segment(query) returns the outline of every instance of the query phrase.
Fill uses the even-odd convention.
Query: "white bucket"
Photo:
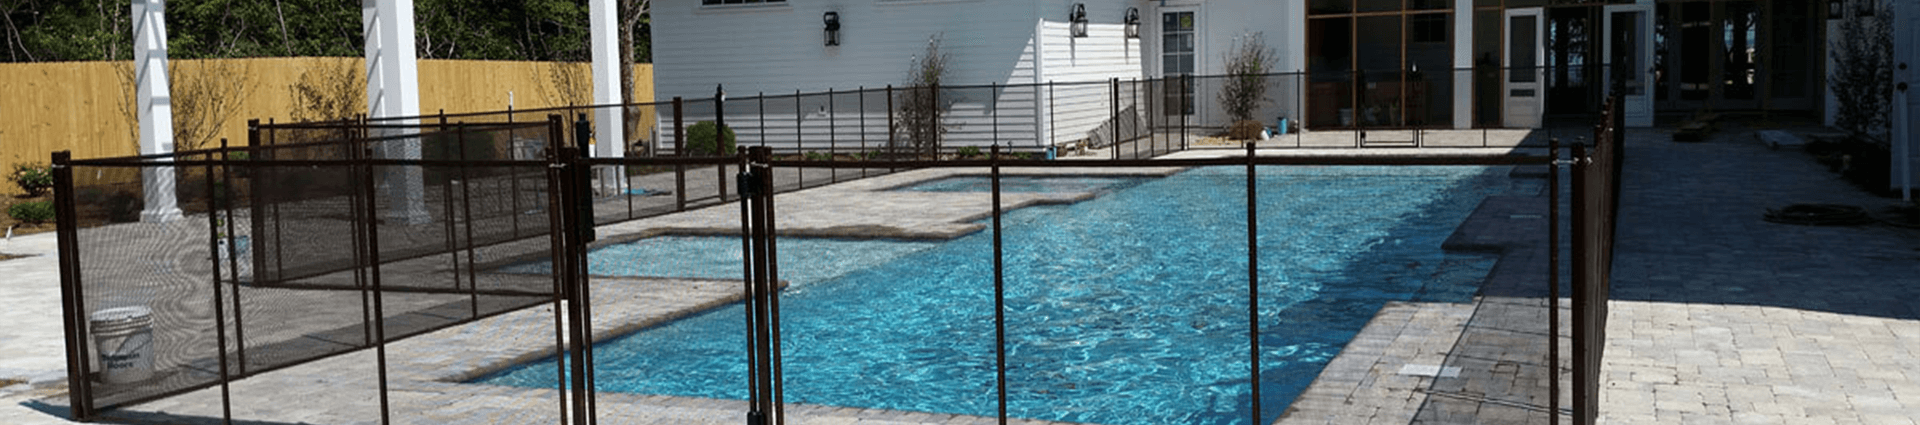
[[[153,347],[151,310],[145,307],[133,306],[99,310],[90,315],[90,325],[98,355],[101,381],[107,383],[128,383],[141,381],[151,378],[153,371]]]

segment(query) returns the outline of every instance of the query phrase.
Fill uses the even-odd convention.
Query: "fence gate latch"
[[[762,195],[763,188],[760,186],[759,170],[753,168],[749,168],[738,173],[737,178],[737,185],[739,192],[742,197],[757,197]]]

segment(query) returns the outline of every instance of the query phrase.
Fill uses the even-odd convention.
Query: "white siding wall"
[[[1093,37],[1067,40],[1065,22],[1069,2],[1053,0],[791,0],[783,4],[703,6],[696,0],[663,0],[653,6],[656,101],[669,101],[677,95],[689,99],[686,123],[714,119],[711,99],[716,84],[724,84],[728,93],[727,120],[743,145],[765,143],[773,146],[825,151],[833,139],[841,147],[858,146],[862,135],[870,147],[886,145],[886,84],[904,84],[911,59],[923,52],[930,37],[941,36],[943,50],[951,56],[947,85],[972,87],[942,89],[941,98],[953,101],[945,146],[1001,144],[1038,147],[1048,131],[1042,118],[1049,112],[1097,124],[1109,109],[1104,84],[1095,96],[1069,95],[1059,108],[1047,109],[1047,88],[1031,86],[1044,80],[1078,81],[1141,76],[1139,42],[1123,42],[1119,23],[1129,2],[1121,0],[1083,0],[1093,21]],[[842,23],[840,47],[824,46],[822,14],[837,11]],[[830,109],[826,90],[850,91],[863,87],[871,93],[835,95]],[[672,145],[671,128],[663,125],[662,145]],[[1036,73],[1035,65],[1044,54],[1050,69]],[[767,94],[763,129],[758,94]],[[661,113],[662,124],[671,125],[672,115],[669,109]],[[1061,140],[1083,138],[1061,131]],[[1100,97],[1100,102],[1086,102],[1082,97]],[[795,102],[795,90],[808,94]],[[994,90],[990,84],[1015,85]]]
[[[1143,2],[1085,2],[1089,21],[1087,37],[1075,38],[1071,36],[1067,19],[1072,1],[1051,0],[1037,2],[1040,6],[1041,78],[1049,84],[1047,98],[1041,109],[1051,117],[1043,135],[1052,145],[1086,139],[1113,140],[1111,135],[1096,136],[1092,133],[1111,131],[1102,125],[1115,116],[1112,79],[1119,79],[1124,83],[1143,78],[1146,52],[1141,39],[1125,39],[1122,21],[1127,7],[1141,7],[1143,37],[1149,36],[1145,22],[1150,16]],[[1133,120],[1124,113],[1135,107],[1131,91],[1123,84],[1119,108],[1123,119]],[[1146,102],[1144,94],[1139,101]]]
[[[1304,68],[1304,63],[1295,63],[1305,57],[1292,50],[1305,48],[1306,39],[1293,39],[1304,31],[1292,31],[1295,25],[1304,26],[1304,0],[1168,0],[1165,7],[1156,7],[1143,20],[1153,29],[1148,37],[1159,35],[1160,13],[1170,11],[1194,11],[1196,20],[1196,75],[1219,75],[1225,73],[1225,55],[1235,44],[1235,39],[1251,33],[1258,33],[1275,56],[1276,72],[1294,72]],[[1295,77],[1270,78],[1268,95],[1270,102],[1255,117],[1271,126],[1275,117],[1285,115],[1297,121],[1304,101],[1298,96],[1300,85]],[[1189,125],[1223,129],[1228,123],[1215,97],[1221,81],[1217,79],[1202,79],[1196,83],[1196,115],[1189,118]],[[1148,75],[1155,78],[1162,75],[1158,56],[1148,60]],[[1147,40],[1149,51],[1158,52],[1159,40]]]

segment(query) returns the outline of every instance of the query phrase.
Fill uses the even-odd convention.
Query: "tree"
[[[621,0],[619,18],[620,25],[618,30],[621,53],[620,62],[620,73],[621,95],[626,103],[639,103],[640,99],[626,99],[634,94],[634,64],[647,55],[649,46],[643,42],[649,38],[648,28],[643,27],[649,20],[650,0]],[[640,127],[641,109],[636,106],[623,109],[624,134],[631,138],[635,137]],[[637,38],[643,43],[635,43]]]
[[[1830,47],[1830,54],[1836,66],[1828,83],[1838,101],[1835,125],[1859,135],[1885,142],[1890,129],[1889,117],[1892,103],[1892,13],[1879,5],[1877,1],[1864,2],[1851,2],[1855,8],[1852,18],[1844,20],[1840,25],[1841,40]],[[1863,17],[1861,12],[1869,8],[1878,9],[1871,17]]]
[[[1216,99],[1232,121],[1230,127],[1235,129],[1252,128],[1252,133],[1257,133],[1261,127],[1257,121],[1249,126],[1241,123],[1248,121],[1255,121],[1254,114],[1270,100],[1267,94],[1266,74],[1275,68],[1275,58],[1272,50],[1265,45],[1263,34],[1256,32],[1236,37],[1233,48],[1226,52],[1225,59],[1227,77]],[[1232,134],[1235,139],[1251,139],[1252,134]],[[1242,130],[1233,133],[1246,133]]]
[[[510,60],[537,61],[584,61],[588,56],[588,11],[584,0],[416,0],[416,40],[419,58],[426,59]]]
[[[295,85],[289,88],[295,105],[305,106],[292,111],[292,118],[296,121],[310,122],[317,121],[333,121],[351,118],[368,110],[365,86],[364,68],[351,60],[316,62],[318,65],[303,71]]]
[[[942,122],[947,108],[955,102],[950,96],[943,99],[939,92],[942,81],[946,75],[950,56],[941,50],[941,37],[937,35],[930,39],[925,50],[922,54],[911,59],[907,83],[897,94],[894,114],[898,125],[892,131],[900,137],[894,148],[904,147],[923,155],[938,157],[941,137],[952,127]]]

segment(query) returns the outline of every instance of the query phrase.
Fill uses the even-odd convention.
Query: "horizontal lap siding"
[[[1123,38],[1120,22],[1129,1],[1085,1],[1093,24],[1090,38],[1069,39],[1065,20],[1069,2],[1018,0],[852,0],[834,5],[800,0],[777,6],[711,8],[684,0],[657,3],[654,7],[657,100],[712,98],[716,84],[724,84],[729,94],[726,119],[744,145],[764,143],[785,149],[818,150],[858,147],[863,133],[869,146],[884,146],[886,138],[886,95],[879,92],[889,84],[903,87],[911,60],[924,51],[929,38],[939,34],[950,61],[945,83],[950,86],[1012,85],[991,96],[986,88],[943,90],[942,96],[959,96],[946,119],[950,127],[942,143],[948,147],[1000,144],[1024,147],[1082,139],[1112,116],[1106,80],[1141,76],[1141,42]],[[842,46],[824,47],[821,15],[829,9],[840,14]],[[686,124],[713,119],[711,103],[690,100],[685,116]],[[827,90],[850,91],[863,87],[871,91],[863,111],[858,105],[859,95],[837,94],[830,112],[823,112]],[[660,111],[661,141],[664,151],[671,151],[672,110]],[[764,127],[756,97],[768,95]],[[1054,90],[1030,85],[1049,80],[1061,82]],[[794,90],[807,94],[795,114]],[[1068,85],[1077,81],[1096,82],[1089,86]],[[1048,127],[1049,115],[1062,123]],[[864,115],[867,120],[864,130],[858,120]],[[1047,69],[1034,69],[1044,59]]]
[[[1053,123],[1049,137],[1053,144],[1066,143],[1087,139],[1110,141],[1112,135],[1094,135],[1110,131],[1103,126],[1116,116],[1112,79],[1120,79],[1119,108],[1122,112],[1121,119],[1134,120],[1124,112],[1135,106],[1136,100],[1127,86],[1142,76],[1142,57],[1146,54],[1142,40],[1124,38],[1124,27],[1119,22],[1124,11],[1123,5],[1090,5],[1088,9],[1089,18],[1088,37],[1070,37],[1069,23],[1050,16],[1041,26],[1044,50],[1041,63],[1044,78],[1054,83],[1049,101]],[[1150,102],[1143,91],[1137,102]]]
[[[734,129],[739,144],[769,146],[783,150],[848,152],[862,150],[863,136],[865,149],[877,149],[886,146],[889,119],[885,90],[873,90],[863,93],[807,94],[729,99],[725,106],[728,127]],[[953,102],[943,120],[949,127],[942,144],[949,147],[970,146],[985,147],[995,143],[1017,147],[1039,148],[1039,139],[1035,137],[1036,97],[1044,88],[1027,85],[994,89],[989,87],[945,88],[941,92],[942,103]],[[713,120],[714,112],[710,105],[700,105],[698,109],[690,107],[683,120],[687,124]],[[663,113],[662,128],[670,128],[672,123],[670,114]],[[669,134],[662,143],[663,150],[671,151],[671,139]]]

